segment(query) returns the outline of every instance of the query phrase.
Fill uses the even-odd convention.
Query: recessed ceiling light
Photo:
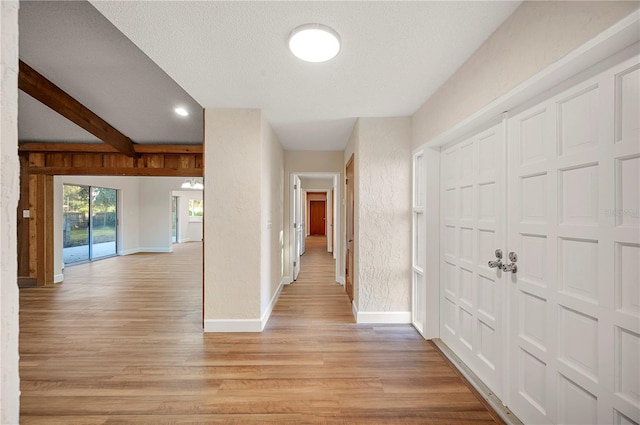
[[[337,32],[331,28],[324,25],[311,23],[296,27],[289,36],[289,48],[294,55],[300,59],[309,62],[325,62],[335,57],[340,52],[340,38]]]
[[[181,116],[188,116],[189,114],[187,110],[185,108],[181,107],[176,107],[174,110],[176,114],[180,115]]]

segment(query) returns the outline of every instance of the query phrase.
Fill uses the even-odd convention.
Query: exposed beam
[[[26,142],[18,144],[19,152],[48,152],[71,153],[117,153],[118,151],[111,146],[98,143],[72,143]],[[203,154],[203,145],[182,145],[152,144],[146,145],[136,144],[134,147],[135,152],[139,154]]]
[[[136,158],[140,156],[135,150],[132,140],[120,132],[101,118],[25,63],[20,60],[19,65],[18,86],[21,90],[76,124],[125,155]]]
[[[204,170],[201,168],[181,168],[177,169],[157,168],[111,168],[89,167],[43,167],[39,168],[31,168],[26,171],[31,175],[96,175],[119,176],[150,176],[187,177],[204,177]]]

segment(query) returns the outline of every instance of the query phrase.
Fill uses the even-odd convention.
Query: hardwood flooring
[[[54,287],[20,289],[20,330],[21,424],[332,424],[502,424],[435,349],[409,325],[359,325],[354,322],[349,301],[343,287],[333,282],[334,266],[324,238],[309,238],[298,281],[284,288],[264,333],[204,334],[201,329],[201,243],[180,244],[172,254],[137,254],[66,268],[64,283]]]

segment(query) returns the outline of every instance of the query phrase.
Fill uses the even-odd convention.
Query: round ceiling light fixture
[[[183,107],[176,107],[174,110],[175,113],[179,115],[184,117],[189,115],[188,111]]]
[[[340,38],[337,32],[331,28],[322,24],[310,23],[299,26],[292,31],[289,36],[289,48],[294,55],[302,60],[315,63],[328,61],[336,56],[340,50]]]

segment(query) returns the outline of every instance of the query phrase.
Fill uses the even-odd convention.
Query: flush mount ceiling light
[[[175,113],[179,115],[184,117],[189,115],[188,111],[185,108],[181,107],[176,107],[174,110]]]
[[[299,26],[292,31],[289,36],[289,48],[294,55],[300,59],[309,62],[325,62],[335,57],[340,52],[340,38],[337,32],[330,27],[319,24],[312,23]]]

